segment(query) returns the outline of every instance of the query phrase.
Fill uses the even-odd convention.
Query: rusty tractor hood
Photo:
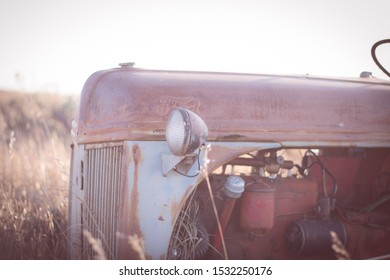
[[[78,143],[88,143],[123,140],[164,140],[166,120],[171,109],[178,106],[187,108],[198,114],[205,122],[209,129],[208,141],[267,142],[340,142],[352,145],[363,142],[367,146],[390,146],[390,83],[373,78],[345,79],[335,79],[304,76],[288,76],[199,72],[161,71],[122,67],[94,73],[86,82],[81,95],[78,112],[73,125],[74,141]]]

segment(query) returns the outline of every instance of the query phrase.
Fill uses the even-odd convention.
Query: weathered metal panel
[[[72,217],[71,226],[72,258],[90,259],[96,257],[91,245],[91,241],[82,233],[85,229],[96,239],[101,241],[102,247],[107,258],[122,259],[133,259],[141,257],[133,249],[129,241],[131,237],[136,237],[144,251],[144,256],[148,259],[162,259],[166,258],[170,237],[177,218],[187,198],[204,177],[200,172],[198,176],[189,178],[172,171],[164,176],[162,166],[162,154],[169,154],[169,149],[164,141],[127,141],[122,142],[79,145],[74,161],[76,171],[73,177],[71,208]],[[207,167],[210,172],[240,155],[252,151],[281,147],[276,143],[247,143],[215,142],[208,153],[210,161]],[[198,165],[194,164],[188,174],[198,173]],[[204,150],[200,155],[200,163],[203,167]]]
[[[84,157],[84,150],[83,145],[74,144],[72,148],[72,155],[69,185],[69,215],[68,220],[70,225],[68,234],[69,240],[68,248],[69,250],[69,257],[72,259],[79,259],[81,255],[82,245],[82,240],[81,217],[81,205],[80,201],[82,201],[83,194],[81,190],[81,181],[78,179],[81,178],[81,161]]]
[[[117,236],[118,216],[122,171],[123,142],[118,143],[111,143],[92,145],[86,145],[84,159],[82,166],[82,173],[83,186],[81,187],[84,192],[84,200],[82,203],[82,229],[88,231],[95,239],[100,240],[106,258],[112,259],[117,257]],[[90,259],[94,257],[91,241],[84,234],[82,246],[82,257],[86,259]]]
[[[124,68],[98,72],[91,76],[86,83],[81,96],[80,109],[75,128],[75,134],[78,142],[83,143],[100,142],[116,140],[163,140],[166,119],[171,109],[176,106],[181,106],[189,109],[200,115],[209,127],[209,141],[241,141],[263,142],[272,141],[290,143],[296,146],[296,143],[321,142],[331,145],[390,146],[390,83],[374,79],[353,79],[345,80],[314,78],[307,77],[214,73],[153,71]]]
[[[145,258],[150,259],[165,259],[172,231],[178,216],[187,198],[203,178],[202,173],[194,177],[186,177],[171,170],[165,177],[162,167],[161,155],[169,152],[168,146],[163,141],[126,141],[124,147],[122,183],[120,214],[118,220],[118,233],[122,238],[118,242],[118,259],[133,259],[140,256],[129,246],[128,237],[136,237],[144,248]],[[239,155],[256,150],[270,148],[278,148],[279,144],[255,143],[213,143],[209,155],[211,160],[208,166],[208,173]],[[189,172],[190,176],[198,173],[198,167],[195,163]],[[200,155],[200,162],[203,167],[204,151]]]
[[[119,235],[123,237],[120,241],[118,259],[135,259],[139,257],[137,253],[128,243],[128,237],[132,237],[139,241],[139,245],[144,246],[144,251],[146,259],[164,259],[167,252],[170,237],[174,224],[175,220],[189,193],[196,185],[201,176],[192,178],[182,176],[177,173],[171,172],[165,177],[162,170],[161,154],[169,152],[168,147],[165,142],[157,141],[158,142],[143,141],[141,142],[130,141],[125,142],[126,160],[124,164],[126,167],[126,174],[123,174],[122,197],[123,204],[121,206],[119,221]],[[195,164],[190,172],[194,174],[198,171]]]

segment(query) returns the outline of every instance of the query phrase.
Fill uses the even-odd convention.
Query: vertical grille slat
[[[84,182],[84,201],[82,218],[83,230],[87,230],[94,238],[100,241],[105,254],[106,258],[111,259],[116,258],[117,250],[116,230],[118,215],[118,206],[120,190],[123,148],[123,143],[103,143],[105,144],[86,145],[85,150],[84,171],[85,169]],[[95,253],[92,248],[90,240],[83,236],[83,259],[93,259]]]
[[[115,166],[116,167],[112,170],[113,178],[113,183],[116,185],[120,185],[122,158],[122,154],[120,150],[116,148],[115,153],[115,154],[113,158],[113,166]],[[111,235],[115,237],[116,233],[117,224],[117,220],[115,217],[113,212],[111,212],[111,216],[110,218],[113,222],[113,226],[111,231]],[[119,199],[120,193],[119,191],[115,192],[113,190],[112,201],[112,206],[119,205]]]

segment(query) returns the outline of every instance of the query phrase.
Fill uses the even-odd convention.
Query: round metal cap
[[[240,198],[245,189],[245,182],[241,177],[237,176],[229,176],[226,181],[224,187],[224,193],[227,197],[232,198]]]

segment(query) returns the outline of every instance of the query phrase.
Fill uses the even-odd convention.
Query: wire
[[[312,163],[305,167],[302,167],[296,164],[294,166],[297,168],[300,175],[305,176],[305,171],[311,168],[315,165],[317,164],[320,165],[319,162],[315,161],[317,162],[312,162]],[[323,185],[322,183],[324,195],[327,199],[329,197],[328,194],[326,187],[326,185],[324,179],[323,180]],[[323,169],[322,172],[323,173],[324,173]]]
[[[385,39],[377,42],[372,46],[371,51],[371,55],[375,63],[386,75],[390,77],[390,73],[386,70],[386,68],[382,66],[382,65],[377,58],[376,53],[376,48],[381,45],[386,43],[390,43],[390,39]]]
[[[336,180],[332,173],[327,169],[319,158],[312,150],[308,150],[306,153],[306,154],[309,153],[313,155],[317,161],[318,163],[321,167],[327,174],[332,179],[334,188],[333,193],[333,198],[335,201],[335,198],[338,188]]]
[[[198,168],[197,173],[193,175],[189,175],[182,172],[178,170],[176,166],[173,168],[173,172],[174,171],[179,174],[186,177],[191,178],[197,177],[200,173],[200,153],[203,146],[201,147],[200,147],[198,152],[197,157]]]
[[[182,172],[179,171],[179,169],[178,171],[176,167],[174,167],[173,170],[177,173],[183,176],[191,178],[196,177],[200,174],[200,173],[199,169],[198,172],[196,174],[192,175],[188,175]]]

